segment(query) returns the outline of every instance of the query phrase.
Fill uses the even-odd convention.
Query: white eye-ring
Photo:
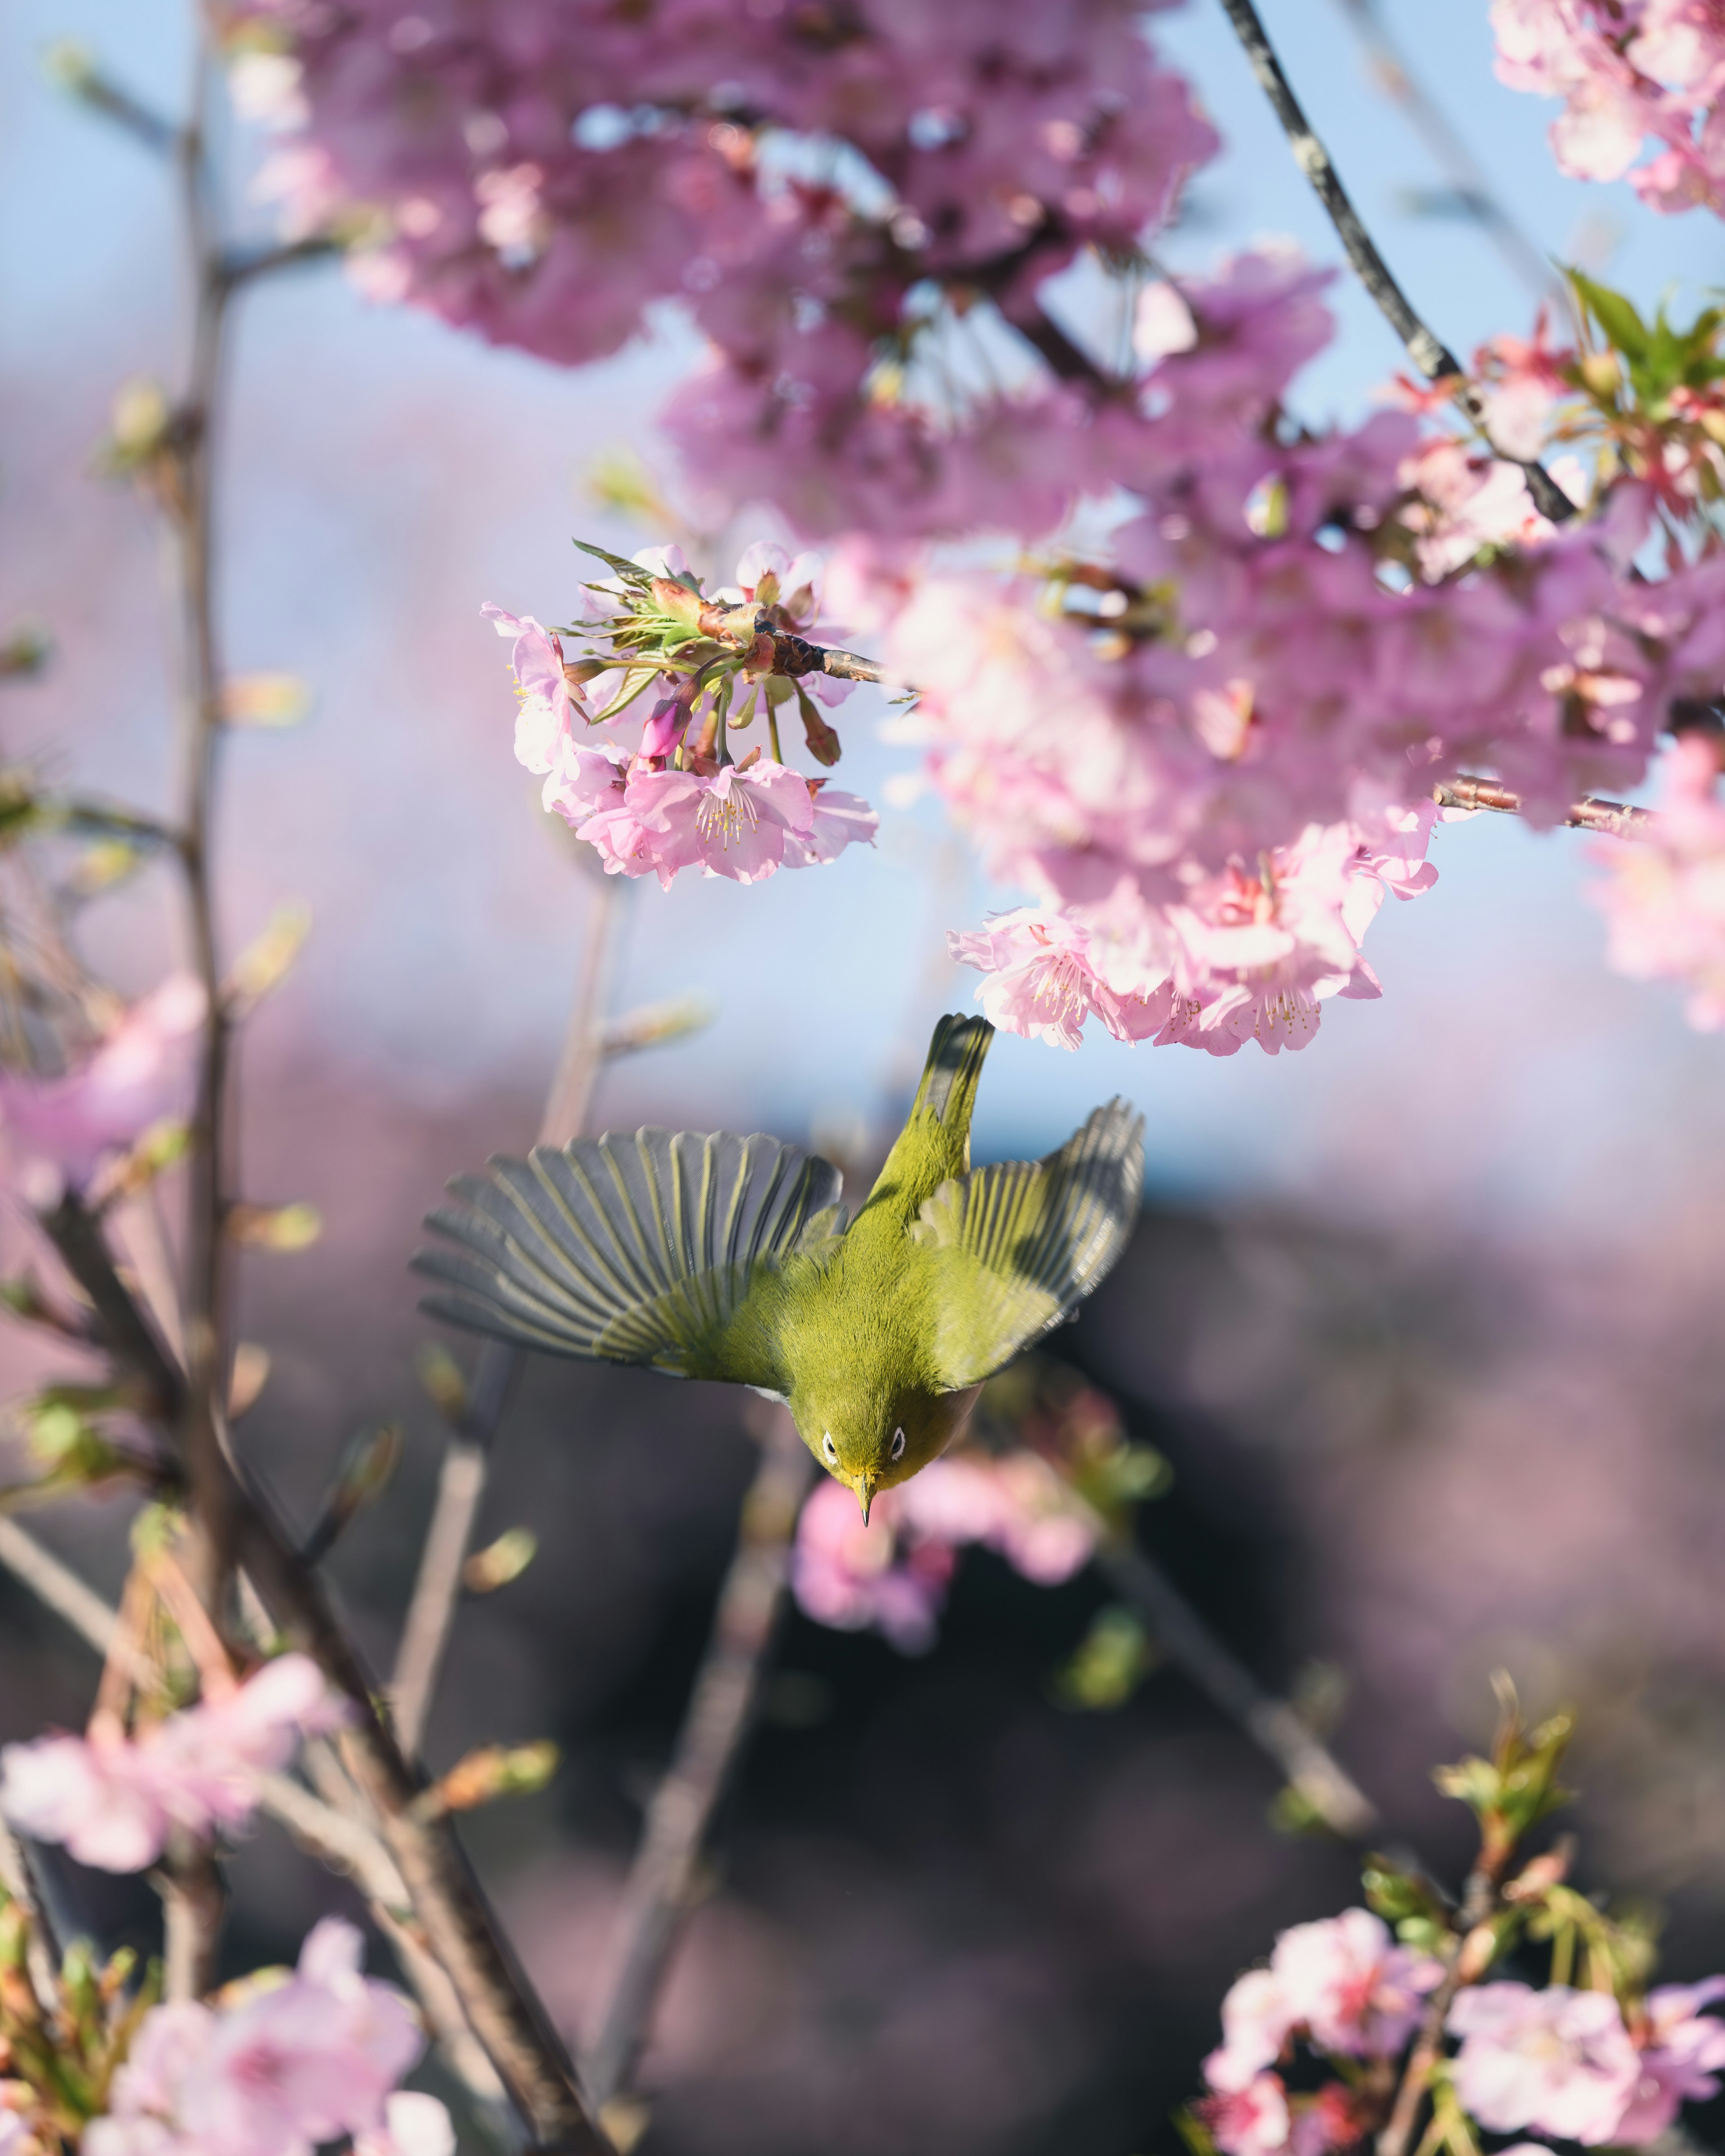
[[[824,1435],[822,1447],[824,1457],[830,1465],[837,1465],[837,1455],[835,1445],[829,1431]]]
[[[890,1457],[894,1462],[901,1458],[906,1450],[906,1438],[905,1430],[901,1426],[895,1432],[891,1445]]]

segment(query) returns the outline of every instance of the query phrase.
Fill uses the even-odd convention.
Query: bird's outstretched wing
[[[536,1147],[526,1160],[494,1157],[485,1174],[456,1177],[449,1187],[455,1202],[430,1214],[426,1224],[449,1243],[417,1253],[413,1265],[440,1284],[421,1306],[430,1313],[518,1344],[578,1358],[651,1365],[679,1375],[722,1378],[782,1391],[769,1309],[782,1266],[793,1256],[818,1259],[844,1228],[837,1168],[764,1135],[675,1133],[650,1127],[575,1142],[563,1150]]]
[[[947,1181],[923,1206],[909,1234],[935,1258],[932,1358],[939,1382],[949,1390],[967,1387],[989,1376],[1065,1317],[1102,1279],[1123,1250],[1136,1216],[1142,1179],[1143,1119],[1119,1099],[1096,1111],[1061,1147],[1039,1162],[995,1164]]]

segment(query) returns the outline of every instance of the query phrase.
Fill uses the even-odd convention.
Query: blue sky
[[[583,885],[511,758],[505,652],[477,616],[484,598],[557,619],[567,604],[574,531],[633,547],[652,535],[607,524],[582,501],[582,474],[619,445],[655,460],[651,413],[689,357],[676,332],[578,373],[488,348],[418,316],[368,309],[331,272],[287,279],[244,302],[227,444],[223,610],[232,664],[291,668],[315,685],[317,711],[300,732],[237,742],[225,791],[223,870],[230,939],[254,929],[279,897],[308,897],[319,927],[297,979],[265,1023],[265,1053],[309,1027],[335,1052],[433,1099],[501,1076],[530,1094],[549,1070],[579,943]],[[1615,1223],[1710,1186],[1725,1164],[1717,1042],[1686,1031],[1676,994],[1606,975],[1580,840],[1478,821],[1438,834],[1439,887],[1412,905],[1389,901],[1367,947],[1387,991],[1382,1003],[1332,1005],[1318,1040],[1299,1055],[1210,1057],[1091,1042],[1076,1057],[1004,1039],[993,1057],[978,1142],[993,1151],[1050,1143],[1111,1091],[1146,1109],[1153,1177],[1171,1189],[1314,1194],[1344,1206],[1449,1209],[1610,1239]],[[161,566],[146,516],[88,477],[89,453],[120,381],[175,366],[177,306],[168,187],[145,157],[47,87],[38,56],[54,38],[87,38],[123,76],[171,108],[186,67],[179,0],[15,0],[0,13],[0,618],[42,617],[62,647],[50,677],[0,706],[6,742],[113,792],[159,799],[167,771]],[[937,1013],[972,993],[943,967],[940,932],[1000,903],[925,812],[886,814],[877,853],[748,891],[716,883],[631,891],[623,955],[625,1001],[700,988],[721,1007],[708,1035],[613,1072],[600,1106],[606,1120],[760,1123],[794,1133],[821,1118],[875,1115]],[[1717,223],[1651,216],[1625,188],[1589,188],[1558,177],[1543,142],[1550,109],[1495,83],[1484,0],[1452,8],[1384,0],[1384,16],[1542,248],[1588,257],[1644,302],[1722,281]],[[1372,90],[1342,10],[1327,0],[1267,0],[1266,20],[1384,250],[1439,332],[1458,349],[1530,320],[1530,299],[1471,226],[1410,215],[1406,197],[1441,179],[1396,109]],[[1158,19],[1158,41],[1194,79],[1228,147],[1198,185],[1199,217],[1164,251],[1180,267],[1269,234],[1291,234],[1320,260],[1340,257],[1212,0]],[[1358,416],[1402,356],[1364,296],[1344,277],[1333,295],[1340,334],[1300,386],[1310,415]],[[128,981],[160,965],[162,908],[94,911],[91,944]],[[880,744],[854,705],[843,778],[874,797],[907,753]]]

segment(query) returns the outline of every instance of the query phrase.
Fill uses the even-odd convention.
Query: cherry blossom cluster
[[[785,867],[829,863],[850,844],[872,841],[878,819],[861,798],[803,776],[781,760],[780,711],[796,709],[810,754],[824,765],[839,760],[839,740],[818,706],[840,702],[852,684],[817,670],[821,648],[809,642],[820,612],[821,562],[762,542],[749,548],[737,566],[736,583],[706,595],[676,545],[644,549],[615,576],[582,587],[579,624],[559,633],[489,604],[485,610],[501,634],[513,639],[511,660],[520,701],[515,740],[516,759],[544,781],[542,800],[597,850],[608,874],[657,875],[666,889],[681,869],[753,883]],[[761,719],[769,742],[733,758],[731,739]],[[585,639],[585,655],[568,657],[563,636]]]
[[[979,527],[1048,528],[1073,495],[1072,448],[1086,429],[1085,401],[1052,387],[980,394],[955,414],[916,391],[929,346],[963,346],[963,313],[986,296],[1011,321],[1034,316],[1040,287],[1086,248],[1122,255],[1166,217],[1183,174],[1216,147],[1182,80],[1159,65],[1142,29],[1142,4],[1092,0],[1051,9],[1029,0],[963,0],[936,10],[888,0],[845,7],[798,0],[656,0],[624,11],[596,0],[493,0],[473,8],[405,10],[394,0],[239,0],[227,9],[240,100],[279,137],[263,184],[283,203],[290,230],[358,232],[355,271],[375,296],[417,303],[491,337],[572,366],[617,349],[655,302],[677,301],[711,341],[709,362],[675,397],[668,418],[704,494],[714,502],[778,501],[803,530],[927,534]]]
[[[1699,206],[1725,212],[1725,126],[1715,109],[1725,82],[1725,18],[1710,0],[1492,0],[1499,78],[1512,88],[1564,100],[1564,110],[1550,128],[1551,147],[1559,169],[1574,177],[1598,181],[1629,179],[1644,201],[1660,211],[1676,212]],[[1650,141],[1656,146],[1650,162],[1637,163]]]
[[[259,1800],[263,1779],[289,1764],[303,1736],[326,1732],[345,1719],[344,1707],[308,1656],[291,1652],[267,1663],[244,1682],[126,1734],[115,1717],[98,1713],[87,1736],[52,1735],[0,1750],[0,1811],[14,1828],[40,1840],[61,1843],[81,1863],[116,1872],[139,1871],[156,1861],[177,1830],[200,1840],[249,1823]]]
[[[842,1630],[876,1629],[903,1653],[922,1653],[932,1646],[959,1548],[976,1543],[994,1549],[1028,1579],[1048,1586],[1070,1578],[1091,1559],[1099,1532],[1096,1517],[1050,1464],[1034,1450],[1021,1448],[996,1458],[973,1449],[933,1462],[906,1483],[877,1494],[865,1526],[850,1490],[824,1477],[802,1508],[792,1560],[791,1585],[799,1608],[818,1622]]]
[[[1450,2007],[1443,2027],[1460,2042],[1447,2071],[1455,2101],[1476,2125],[1498,2133],[1538,2133],[1587,2145],[1644,2146],[1672,2126],[1683,2102],[1716,2095],[1725,2061],[1725,2026],[1703,2010],[1725,1994],[1725,1978],[1655,1989],[1626,2011],[1613,1992],[1501,1980],[1463,1989]],[[1195,2108],[1223,2156],[1317,2156],[1360,2143],[1376,2122],[1383,2091],[1355,2068],[1310,2095],[1292,2095],[1280,2067],[1298,2040],[1325,2061],[1395,2062],[1405,2051],[1444,1973],[1435,1957],[1394,1943],[1386,1925],[1368,1910],[1357,1908],[1281,1933],[1267,1968],[1247,1973],[1230,1989],[1221,2009],[1224,2042],[1204,2063],[1209,2093]]]
[[[1556,531],[1535,513],[1521,472],[1401,412],[1317,438],[1278,420],[1279,401],[1295,370],[1330,334],[1317,278],[1290,259],[1259,253],[1228,264],[1214,280],[1152,286],[1140,310],[1140,350],[1148,362],[1130,421],[1115,420],[1116,475],[1142,509],[1114,532],[1110,561],[1057,561],[1040,584],[936,569],[884,621],[890,665],[923,691],[908,732],[925,745],[928,778],[997,877],[1029,891],[1033,902],[952,942],[954,954],[988,974],[982,1000],[996,1022],[1070,1048],[1091,1015],[1117,1036],[1232,1052],[1248,1037],[1271,1050],[1308,1040],[1327,997],[1378,993],[1359,943],[1386,891],[1407,897],[1431,886],[1432,787],[1467,768],[1497,771],[1536,820],[1554,822],[1580,793],[1636,783],[1674,700],[1712,697],[1725,676],[1725,557],[1703,556],[1650,584],[1629,570],[1653,514],[1651,490],[1625,475],[1593,516]]]
[[[454,2134],[448,2112],[435,2097],[398,2092],[398,2083],[424,2052],[424,2038],[414,2010],[394,1987],[362,1974],[362,1935],[350,1923],[328,1917],[309,1933],[293,1972],[261,1971],[205,2002],[187,2000],[156,2005],[145,2015],[111,2087],[108,2112],[85,2128],[81,2144],[86,2156],[301,2156],[305,2148],[351,2137],[356,2156],[454,2156]]]

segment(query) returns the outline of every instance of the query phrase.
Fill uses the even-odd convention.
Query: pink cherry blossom
[[[344,1718],[345,1705],[330,1693],[316,1666],[303,1655],[290,1654],[273,1660],[226,1697],[208,1700],[144,1727],[134,1739],[100,1725],[87,1737],[54,1736],[0,1751],[0,1808],[15,1827],[39,1840],[63,1842],[79,1861],[112,1871],[139,1871],[155,1861],[177,1828],[200,1838],[247,1823],[258,1801],[259,1777],[280,1770],[290,1759],[302,1734],[326,1731]]]
[[[1497,2133],[1527,2128],[1592,2146],[1612,2141],[1640,2078],[1641,2065],[1613,1996],[1555,1984],[1539,1991],[1521,1984],[1502,1980],[1461,1992],[1450,2010],[1446,2026],[1463,2041],[1454,2063],[1455,2087],[1462,2106],[1482,2125]]]
[[[785,766],[765,760],[746,769],[730,764],[709,778],[691,771],[637,772],[629,779],[626,803],[648,834],[654,865],[666,886],[678,870],[691,866],[740,882],[751,883],[772,875],[786,860],[788,842],[808,841],[814,830],[814,810],[806,780]]]
[[[878,814],[861,797],[830,787],[825,781],[812,781],[812,821],[806,835],[786,831],[784,859],[787,865],[816,865],[831,862],[849,845],[860,844],[873,845],[879,823]]]
[[[1213,2091],[1234,2093],[1248,2089],[1260,2073],[1280,2056],[1299,2016],[1291,2009],[1283,1981],[1271,1969],[1248,1970],[1231,1985],[1221,2005],[1224,2043],[1207,2057],[1203,2066],[1206,2081]]]
[[[300,2156],[308,2146],[347,2135],[374,2137],[367,2156],[446,2156],[451,2142],[422,2097],[397,2108],[390,2094],[424,2050],[424,2039],[413,2009],[394,1987],[363,1976],[362,1934],[341,1919],[326,1918],[307,1935],[296,1969],[280,1981],[252,1979],[219,1995],[215,2004],[172,2003],[150,2010],[112,2086],[110,2114],[90,2123],[84,2139],[89,2156]]]
[[[1394,1943],[1384,1922],[1367,1909],[1354,1907],[1335,1917],[1296,1926],[1280,1935],[1270,1964],[1291,2021],[1304,2026],[1315,2049],[1353,2057],[1392,2058],[1399,2055],[1418,2026],[1425,1997],[1442,1979],[1442,1967],[1435,1958]]]
[[[584,724],[589,716],[578,691],[572,689],[565,675],[561,639],[547,630],[531,616],[516,617],[487,602],[480,612],[492,621],[499,634],[515,638],[511,660],[521,701],[516,727],[515,753],[527,770],[542,775],[553,772],[563,746],[572,742],[573,724],[578,716]]]
[[[1025,1577],[1040,1584],[1056,1584],[1081,1568],[1095,1551],[1095,1520],[1047,1461],[1026,1449],[996,1459],[973,1453],[936,1460],[908,1481],[878,1492],[865,1527],[853,1492],[831,1478],[817,1485],[799,1519],[791,1574],[793,1594],[807,1615],[840,1630],[877,1629],[903,1652],[920,1653],[931,1645],[958,1548],[976,1543],[994,1549]]]
[[[42,1166],[67,1183],[85,1184],[105,1155],[135,1143],[151,1126],[190,1111],[195,1048],[205,1009],[203,990],[191,976],[176,973],[129,1009],[102,1040],[61,1076],[36,1080],[15,1071],[0,1072],[0,1126],[16,1158]]]
[[[1719,764],[1712,738],[1698,732],[1681,737],[1662,761],[1657,824],[1642,839],[1601,842],[1592,857],[1607,872],[1588,892],[1607,918],[1609,964],[1632,978],[1676,980],[1687,990],[1686,1012],[1691,1025],[1709,1032],[1725,1027],[1725,804],[1718,798]]]
[[[1640,2077],[1609,2138],[1634,2147],[1655,2139],[1674,2123],[1684,2101],[1705,2101],[1719,2092],[1719,2072],[1725,2068],[1725,2025],[1702,2010],[1725,1996],[1725,1978],[1715,1977],[1694,1985],[1657,1987],[1648,1995],[1635,2035],[1639,2053]]]
[[[956,1559],[950,1544],[900,1536],[896,1531],[897,1490],[879,1492],[865,1527],[853,1492],[835,1481],[824,1477],[803,1507],[792,1558],[790,1584],[799,1608],[817,1622],[840,1630],[878,1629],[901,1653],[924,1653],[934,1642],[937,1619]]]
[[[1644,200],[1662,211],[1725,208],[1725,132],[1717,118],[1719,95],[1725,87],[1725,20],[1709,0],[1495,0],[1491,16],[1497,40],[1497,74],[1510,87],[1563,100],[1564,109],[1550,127],[1551,146],[1560,169],[1573,177],[1600,182],[1628,177]],[[1651,161],[1637,167],[1644,143],[1658,145]]]
[[[402,2091],[387,2097],[384,2126],[355,2136],[353,2156],[454,2156],[456,2135],[445,2105],[432,2095]]]
[[[1291,2121],[1285,2087],[1277,2074],[1261,2072],[1240,2089],[1214,2092],[1193,2107],[1223,2156],[1275,2156],[1289,2147]]]

